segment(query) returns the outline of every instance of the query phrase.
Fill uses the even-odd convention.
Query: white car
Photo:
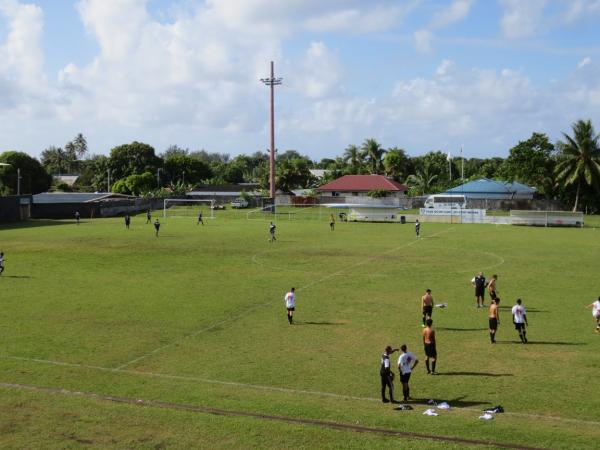
[[[234,208],[244,208],[248,207],[248,201],[242,198],[239,198],[231,202],[231,207]]]

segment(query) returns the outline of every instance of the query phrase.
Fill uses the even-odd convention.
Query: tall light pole
[[[160,168],[158,168],[157,171],[157,189],[160,189],[160,173],[162,169]]]
[[[274,86],[282,84],[282,78],[275,78],[274,73],[274,63],[272,60],[270,64],[271,72],[270,78],[263,78],[259,81],[270,87],[270,117],[271,121],[270,126],[270,136],[271,140],[270,151],[270,169],[269,173],[270,193],[270,198],[274,200],[275,198],[275,127],[274,122],[275,118],[274,111]]]
[[[110,193],[111,191],[111,172],[110,168],[108,169],[107,170],[107,192]]]
[[[21,175],[20,168],[18,168],[17,171],[17,195],[20,195],[21,181]]]

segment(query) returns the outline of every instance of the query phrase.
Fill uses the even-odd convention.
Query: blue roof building
[[[486,199],[490,200],[494,199],[501,200],[524,199],[533,199],[536,189],[517,182],[504,182],[482,178],[477,180],[471,181],[464,184],[445,191],[444,194],[459,194],[464,195],[468,199]]]

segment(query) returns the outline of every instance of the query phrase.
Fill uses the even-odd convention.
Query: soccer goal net
[[[198,199],[164,199],[163,218],[173,217],[198,217],[201,211],[203,218],[207,218],[214,219],[214,207],[215,203],[214,200]]]
[[[510,213],[511,225],[518,225],[541,226],[560,226],[583,227],[584,223],[583,213],[579,212],[555,211],[539,211],[517,210],[511,210]]]

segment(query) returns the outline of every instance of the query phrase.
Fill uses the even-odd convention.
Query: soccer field
[[[594,320],[584,307],[600,295],[598,276],[600,228],[567,229],[477,225],[423,224],[418,241],[411,224],[338,223],[331,233],[326,213],[318,220],[289,219],[286,215],[277,216],[277,242],[268,243],[268,217],[246,221],[246,212],[218,212],[198,227],[195,217],[163,219],[158,239],[143,215],[133,217],[131,229],[126,230],[122,219],[83,220],[79,226],[70,221],[32,221],[22,226],[0,226],[0,249],[6,254],[6,271],[0,277],[2,305],[0,328],[0,448],[308,448],[597,448],[600,437],[599,334],[594,333]],[[411,378],[412,411],[398,411],[380,401],[379,358],[386,344],[397,348],[404,342],[421,361]],[[486,309],[476,309],[471,279],[478,271],[499,275],[500,321],[496,345],[489,344]],[[434,309],[433,318],[438,340],[438,376],[426,375],[421,337],[420,296],[430,287],[436,303],[448,303],[447,309]],[[518,296],[523,299],[529,316],[528,345],[520,344],[509,313]],[[297,290],[296,325],[288,325],[282,296],[294,285]],[[446,401],[453,407],[435,417],[423,416],[427,400]],[[489,421],[478,420],[484,408],[502,404],[506,412]]]

